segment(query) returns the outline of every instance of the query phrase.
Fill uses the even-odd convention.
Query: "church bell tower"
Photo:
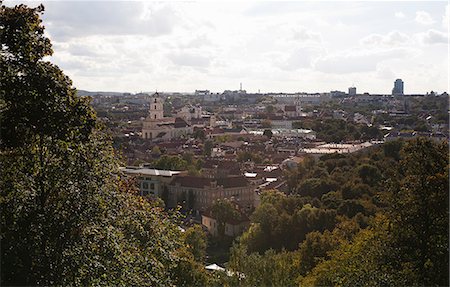
[[[159,120],[163,118],[163,101],[156,92],[150,99],[150,105],[148,119],[153,120]]]

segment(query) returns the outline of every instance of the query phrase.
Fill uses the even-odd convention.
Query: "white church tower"
[[[142,131],[142,138],[152,140],[169,140],[173,138],[177,138],[183,136],[185,136],[192,133],[192,127],[186,123],[183,119],[172,117],[164,117],[163,105],[164,100],[156,93],[149,98],[149,108],[148,115],[143,122]]]
[[[163,102],[161,98],[159,97],[157,93],[155,93],[150,99],[150,103],[149,114],[147,118],[147,119],[152,120],[161,120],[163,117]]]

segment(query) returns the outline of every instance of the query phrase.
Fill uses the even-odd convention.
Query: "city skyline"
[[[400,78],[405,82],[405,94],[448,91],[448,2],[247,2],[243,3],[179,2],[74,2],[44,1],[45,11],[43,17],[46,33],[53,43],[54,54],[51,60],[69,75],[78,89],[96,91],[138,92],[143,91],[169,91],[192,92],[197,89],[207,89],[218,92],[229,89],[237,90],[241,82],[246,92],[324,92],[332,90],[346,91],[351,86],[356,86],[359,92],[390,94],[395,79]],[[37,6],[40,2],[24,2],[31,6]],[[10,6],[19,2],[5,1]]]

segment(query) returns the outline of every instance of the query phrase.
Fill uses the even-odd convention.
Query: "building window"
[[[143,189],[148,189],[148,183],[147,182],[143,182],[142,187],[143,185]]]
[[[155,184],[153,183],[150,184],[150,189],[153,190],[154,190],[155,186]]]

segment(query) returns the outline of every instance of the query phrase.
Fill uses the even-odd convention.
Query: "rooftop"
[[[162,170],[145,168],[137,167],[129,166],[131,167],[121,167],[120,170],[126,174],[133,175],[139,175],[156,176],[173,177],[171,176],[177,175],[181,173],[180,171]]]

